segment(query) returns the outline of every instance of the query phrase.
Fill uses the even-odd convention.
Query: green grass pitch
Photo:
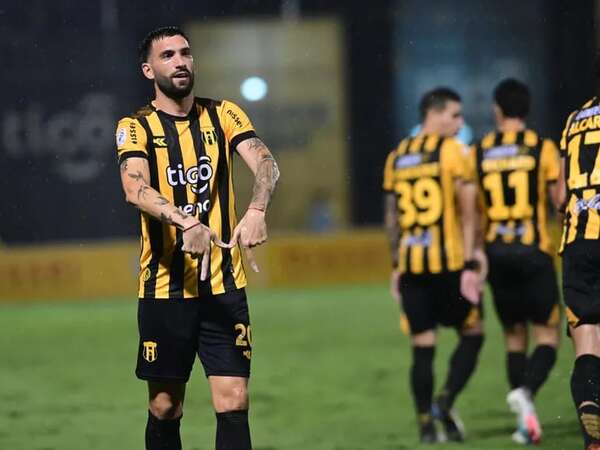
[[[383,285],[315,289],[255,291],[249,290],[254,342],[253,371],[251,383],[251,425],[255,450],[386,450],[419,449],[416,427],[407,376],[410,354],[407,339],[399,332],[397,310]],[[97,302],[23,305],[16,304],[0,306],[0,450],[121,450],[142,449],[146,412],[146,386],[133,375],[137,341],[135,298]],[[520,447],[509,440],[515,423],[504,402],[507,391],[502,340],[494,311],[486,298],[486,340],[477,372],[457,404],[467,428],[468,441],[461,445],[439,444],[443,449],[511,449]],[[538,396],[537,407],[545,431],[541,449],[577,449],[582,447],[569,391],[572,348],[565,337],[554,372]],[[185,450],[214,449],[214,418],[202,369],[198,361],[188,388],[182,431]],[[442,382],[449,353],[456,340],[453,332],[447,329],[440,334],[441,344],[436,354],[437,384]]]

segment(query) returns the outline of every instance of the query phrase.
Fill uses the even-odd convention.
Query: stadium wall
[[[0,302],[45,301],[72,299],[85,300],[124,297],[134,297],[137,289],[139,244],[134,240],[123,240],[92,243],[33,246],[17,246],[0,248]],[[261,288],[303,287],[333,284],[356,284],[386,281],[389,269],[388,252],[384,233],[379,230],[366,230],[309,236],[300,234],[274,237],[266,245],[255,250],[255,256],[260,267],[260,273],[249,273],[249,286]]]

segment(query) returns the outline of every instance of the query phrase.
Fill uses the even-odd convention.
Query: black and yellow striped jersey
[[[232,172],[233,151],[241,141],[256,136],[248,116],[236,105],[231,102],[197,98],[187,117],[175,117],[148,105],[132,116],[120,119],[116,134],[119,163],[129,157],[142,157],[148,159],[151,186],[186,214],[196,216],[225,242],[229,241],[233,230],[237,223]],[[139,297],[160,299],[179,298],[198,298],[210,293],[217,294],[244,287],[246,282],[239,246],[230,250],[212,246],[210,264],[210,281],[200,281],[199,261],[181,251],[182,233],[173,226],[161,222],[145,213],[141,213],[141,245],[139,287]]]
[[[560,251],[567,245],[577,240],[598,240],[600,236],[600,120],[600,101],[599,97],[594,97],[569,115],[562,135],[560,144],[561,156],[565,158],[566,202],[564,225]]]
[[[478,181],[484,221],[484,239],[488,243],[535,245],[545,252],[552,253],[553,247],[547,226],[548,196],[548,183],[557,181],[560,170],[560,161],[557,147],[552,140],[541,138],[535,131],[527,129],[519,132],[491,132],[473,146],[471,161]]]
[[[399,269],[401,273],[423,274],[456,271],[463,268],[464,263],[460,215],[457,205],[457,195],[455,182],[460,179],[470,181],[472,177],[467,165],[465,147],[454,138],[444,138],[434,135],[403,139],[397,148],[390,153],[386,161],[384,172],[383,190],[396,194],[400,234],[399,255]]]

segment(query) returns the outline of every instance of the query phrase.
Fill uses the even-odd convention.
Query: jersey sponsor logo
[[[232,118],[235,124],[238,128],[242,128],[243,124],[237,113],[232,110],[233,109],[228,109],[226,113],[228,115]]]
[[[209,199],[193,203],[189,203],[185,205],[179,207],[185,214],[197,217],[201,213],[209,211],[211,204]]]
[[[116,142],[117,146],[121,146],[126,142],[127,130],[124,128],[120,128],[117,130],[116,137]]]
[[[502,146],[494,147],[483,151],[483,159],[498,159],[510,157],[515,156],[519,153],[519,149],[517,145],[506,145]]]
[[[200,194],[204,192],[208,189],[210,180],[213,174],[213,170],[211,164],[211,158],[207,156],[201,156],[199,159],[199,165],[185,169],[182,164],[178,164],[175,168],[168,166],[166,169],[166,177],[169,184],[171,187],[190,185],[192,191],[196,194]]]
[[[596,194],[596,195],[589,199],[580,199],[576,202],[573,210],[574,214],[578,215],[582,212],[592,209],[596,210],[600,210],[600,194]]]
[[[156,361],[156,360],[158,356],[157,347],[157,343],[153,341],[144,341],[143,344],[143,350],[142,354],[144,359],[150,363]]]
[[[129,137],[132,144],[137,144],[137,130],[136,126],[134,122],[130,122],[129,127]]]
[[[430,232],[426,230],[419,235],[410,235],[405,238],[405,244],[409,247],[414,246],[418,246],[429,247],[432,243],[432,237]]]
[[[595,115],[600,115],[600,106],[596,106],[582,110],[576,115],[575,120],[579,120]]]
[[[415,154],[411,154],[399,157],[396,159],[395,166],[396,169],[400,169],[408,167],[412,167],[421,164],[423,161],[423,155],[419,153]]]

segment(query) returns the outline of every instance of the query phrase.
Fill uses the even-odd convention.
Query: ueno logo
[[[192,192],[199,194],[205,192],[209,186],[209,181],[212,177],[213,171],[211,164],[211,158],[207,156],[200,157],[198,166],[193,166],[186,170],[184,169],[182,164],[177,164],[176,169],[169,166],[166,168],[167,180],[170,186],[191,185]]]

